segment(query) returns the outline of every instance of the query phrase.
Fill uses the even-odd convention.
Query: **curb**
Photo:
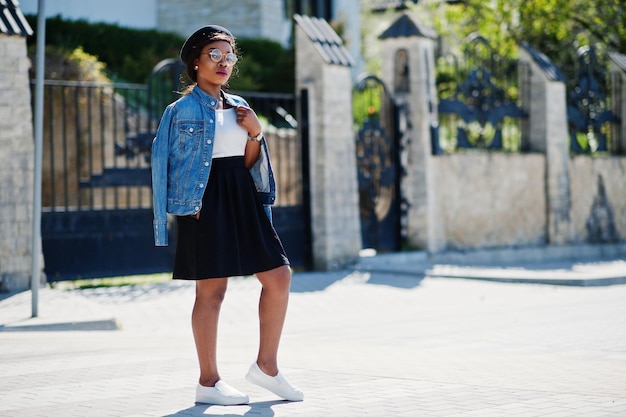
[[[114,318],[109,319],[65,322],[37,323],[18,325],[0,325],[0,332],[14,332],[37,331],[109,331],[118,330],[121,328],[118,322]]]
[[[374,256],[362,256],[354,266],[354,270],[373,273],[388,273],[408,275],[419,277],[469,279],[509,283],[526,283],[552,285],[581,286],[605,286],[626,284],[626,259],[614,257],[610,259],[598,256],[601,259],[572,260],[570,256],[563,256],[567,252],[563,250],[544,252],[541,258],[538,249],[526,251],[525,256],[519,257],[514,262],[508,251],[484,251],[475,255],[455,253],[445,254],[430,258],[425,251],[381,254]]]
[[[626,263],[620,270],[610,271],[595,271],[587,274],[569,270],[555,269],[531,270],[507,268],[468,268],[445,265],[437,265],[433,269],[426,271],[426,276],[433,278],[456,278],[508,283],[519,283],[553,285],[576,286],[586,287],[597,286],[605,286],[626,284]],[[607,269],[615,269],[605,267]]]

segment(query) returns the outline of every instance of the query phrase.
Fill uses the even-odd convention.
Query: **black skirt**
[[[248,275],[273,269],[289,263],[281,242],[267,215],[259,198],[252,178],[241,157],[217,158],[213,160],[210,174],[203,198],[199,220],[193,215],[177,217],[177,242],[173,278],[192,280]]]

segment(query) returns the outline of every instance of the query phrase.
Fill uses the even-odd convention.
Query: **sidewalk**
[[[502,253],[500,263],[476,255],[472,262],[440,258],[432,260],[420,252],[363,258],[354,269],[332,272],[294,274],[288,318],[281,347],[281,366],[284,373],[305,391],[305,402],[287,403],[245,381],[243,377],[256,352],[258,334],[256,308],[260,286],[254,278],[232,278],[221,315],[218,353],[222,378],[250,395],[249,406],[225,407],[193,404],[197,366],[189,319],[194,293],[193,283],[173,281],[159,284],[80,290],[40,289],[40,318],[30,319],[30,292],[0,297],[0,416],[209,416],[408,416],[626,416],[626,285],[617,285],[626,277],[624,260],[604,258],[579,262],[544,259],[506,267]],[[475,279],[458,279],[473,272]]]
[[[373,256],[363,256],[355,267],[357,270],[383,272],[444,278],[465,278],[501,282],[580,286],[597,286],[626,284],[626,245],[611,245],[603,246],[589,245],[584,246],[498,250],[485,250],[466,252],[450,252],[430,257],[423,251],[380,254]]]

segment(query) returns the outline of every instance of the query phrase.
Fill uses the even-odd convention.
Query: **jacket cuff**
[[[168,246],[167,220],[154,220],[153,222],[155,246]]]

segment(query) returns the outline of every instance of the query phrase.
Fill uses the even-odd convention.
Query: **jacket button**
[[[195,206],[195,208],[196,212],[200,210],[200,207],[199,206]]]
[[[203,188],[204,186],[201,182],[199,185],[199,188]]]
[[[209,139],[208,141],[207,139],[207,144],[211,144],[212,141]]]
[[[191,126],[189,129],[190,134],[191,133],[195,132],[194,131],[194,130]]]
[[[204,162],[204,166],[208,166],[207,167],[209,166],[209,162]]]

